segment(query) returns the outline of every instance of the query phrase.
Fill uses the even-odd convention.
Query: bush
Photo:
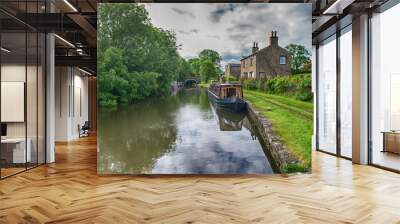
[[[223,81],[228,82],[235,82],[239,80],[235,77],[233,76],[229,76],[227,77],[223,77],[226,79]]]
[[[116,97],[111,94],[107,93],[104,93],[100,92],[99,97],[99,102],[100,106],[105,107],[113,107],[117,106],[117,102]]]
[[[284,76],[280,76],[272,78],[261,79],[255,80],[257,79],[242,79],[242,84],[245,89],[254,90],[259,90],[264,91],[271,94],[276,94],[290,96],[303,101],[308,101],[312,100],[313,94],[312,96],[311,88],[312,82],[311,78],[311,74],[297,74],[299,75]]]
[[[253,90],[257,89],[257,80],[253,79],[247,79],[243,81],[243,87],[247,89]]]
[[[107,91],[99,91],[99,105],[103,107],[112,107],[116,106],[120,104],[126,104],[133,103],[151,96],[158,95],[163,95],[165,90],[164,85],[165,81],[161,79],[161,75],[159,73],[151,72],[134,72],[130,73],[122,74],[118,75],[109,75],[111,76],[104,75],[98,80],[101,85],[102,90],[107,87]]]

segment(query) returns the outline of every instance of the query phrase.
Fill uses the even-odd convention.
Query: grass
[[[208,88],[209,87],[211,83],[199,83],[198,86],[204,88]]]
[[[282,141],[287,147],[302,163],[300,164],[291,164],[284,168],[283,172],[289,172],[308,171],[311,167],[311,138],[313,130],[313,106],[312,102],[305,102],[282,96],[274,95],[252,90],[244,90],[244,97],[271,122],[277,135],[279,135]]]

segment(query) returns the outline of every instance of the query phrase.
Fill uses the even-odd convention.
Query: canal
[[[182,91],[175,95],[163,98],[151,99],[129,106],[121,106],[117,108],[100,108],[98,116],[98,173],[135,174],[238,174],[261,173],[272,173],[276,170],[268,158],[251,125],[245,114],[232,114],[217,110],[209,103],[206,89],[190,89]]]

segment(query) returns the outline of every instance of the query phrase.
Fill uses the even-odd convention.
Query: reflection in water
[[[166,174],[200,174],[253,173],[273,173],[272,168],[264,153],[260,144],[249,129],[251,128],[247,119],[243,114],[231,114],[219,111],[214,111],[210,104],[205,90],[191,89],[170,97],[159,99],[153,99],[131,106],[120,107],[114,110],[100,109],[99,116],[99,127],[98,134],[99,138],[98,167],[98,173],[119,173],[138,174],[143,173]]]
[[[243,122],[245,115],[245,113],[231,113],[225,110],[219,109],[212,106],[211,105],[212,110],[216,116],[217,120],[218,120],[219,126],[221,131],[240,131],[242,128]]]

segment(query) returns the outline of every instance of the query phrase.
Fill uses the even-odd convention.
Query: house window
[[[286,56],[280,56],[279,60],[279,64],[282,65],[286,65]]]
[[[259,77],[261,78],[265,78],[266,77],[265,72],[259,72]]]
[[[254,65],[253,64],[253,58],[250,58],[250,66]]]

